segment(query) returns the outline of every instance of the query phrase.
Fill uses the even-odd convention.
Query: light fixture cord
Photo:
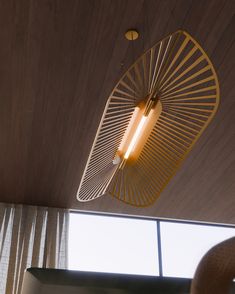
[[[144,14],[143,19],[143,52],[145,51],[147,46],[149,45],[150,41],[149,19],[148,16],[148,5],[146,0],[144,0],[143,3],[143,10],[142,10]],[[149,93],[148,84],[147,79],[151,78],[146,76],[146,82],[144,78],[144,82],[144,88],[148,96]],[[146,83],[147,81],[147,84],[145,84]]]
[[[135,105],[137,101],[136,102],[137,98],[136,100],[136,85],[135,87],[136,81],[135,68],[133,65],[133,72],[134,70],[133,77],[134,81],[133,90],[133,98]],[[135,60],[134,47],[134,38],[133,31],[131,32],[131,36],[132,42],[131,40],[132,46],[132,58],[133,64]]]

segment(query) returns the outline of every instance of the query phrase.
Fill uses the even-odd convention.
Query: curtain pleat
[[[0,206],[0,218],[1,224],[0,222],[1,227],[0,248],[0,265],[1,263],[1,259],[3,255],[3,245],[5,242],[5,240],[7,232],[8,225],[10,218],[11,213],[11,209],[4,209],[4,208]]]
[[[36,220],[34,224],[34,244],[32,254],[32,267],[42,267],[43,265],[43,255],[45,244],[45,237],[47,218],[47,212],[48,211],[43,208],[38,208],[37,211]]]
[[[26,268],[33,267],[67,268],[67,258],[68,228],[69,214],[68,210],[63,209],[42,207],[17,205],[11,205],[0,203],[0,294],[20,294],[24,272]]]

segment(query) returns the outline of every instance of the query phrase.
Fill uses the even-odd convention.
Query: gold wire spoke
[[[131,170],[131,176],[128,172],[129,168],[128,167],[124,170],[118,170],[109,188],[109,193],[117,198],[123,202],[132,203],[137,206],[143,206],[150,205],[154,200],[154,199],[146,190],[142,185],[139,185],[133,184],[133,181],[129,181],[130,177],[133,178],[143,178],[142,174],[138,176],[138,169]],[[149,187],[152,185],[151,182]],[[153,189],[152,187],[151,190]]]
[[[77,196],[79,200],[87,201],[97,198],[106,192],[124,202],[132,205],[141,207],[151,205],[157,199],[164,188],[177,171],[196,142],[215,114],[219,103],[219,83],[213,65],[202,48],[187,32],[180,30],[163,39],[143,54],[137,60],[122,77],[113,90],[108,100],[90,153]],[[127,161],[122,168],[112,162],[127,131],[136,106],[146,101],[147,97],[154,94],[161,105],[161,111],[157,120],[150,132],[140,153],[135,161]]]
[[[114,172],[116,168],[117,167],[109,163],[103,170],[99,170],[99,172],[95,174],[92,178],[83,181],[81,186],[80,188],[80,192],[79,196],[80,196],[79,200],[85,202],[85,201],[89,201],[94,199],[97,198],[97,193],[101,194],[101,195],[105,192],[108,185],[110,181],[110,178]]]
[[[142,59],[142,64],[145,66],[143,78],[143,82],[146,83],[146,75],[148,78],[149,92],[154,91],[159,91],[159,97],[163,106],[163,111],[157,123],[143,149],[136,164],[139,170],[148,175],[149,181],[138,183],[134,177],[129,179],[132,187],[135,186],[138,191],[150,191],[149,187],[151,182],[152,192],[156,200],[162,190],[176,172],[180,165],[199,137],[203,130],[208,124],[217,109],[219,97],[219,89],[216,75],[211,63],[202,49],[187,33],[182,32],[181,44],[178,43],[178,50],[175,56],[170,59],[167,55],[171,50],[171,45],[173,46],[173,38],[168,38],[147,52]],[[164,65],[164,61],[168,58],[168,67]],[[128,203],[136,205],[130,198]],[[149,205],[145,197],[144,205]],[[191,44],[191,46],[186,52],[186,48]],[[139,206],[143,206],[143,197],[142,202]],[[198,57],[193,58],[197,53]],[[164,68],[165,72],[160,71]],[[125,173],[125,169],[121,173]],[[148,67],[145,65],[149,63]]]
[[[129,97],[125,98],[111,95],[106,105],[106,109],[101,120],[99,128],[94,142],[92,148],[79,189],[77,197],[79,201],[89,201],[97,198],[103,195],[117,167],[112,163],[114,156],[128,125],[132,115],[134,107],[134,100]],[[115,100],[116,104],[112,104]]]

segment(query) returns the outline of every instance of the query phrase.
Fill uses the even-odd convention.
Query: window
[[[166,276],[176,277],[193,278],[193,276],[198,264],[205,253],[215,245],[231,237],[235,237],[235,229],[226,227],[212,226],[193,224],[166,222],[160,222],[161,234],[162,263],[163,267],[163,275]]]
[[[69,238],[69,269],[74,269],[88,271],[123,273],[149,275],[158,275],[157,229],[156,222],[147,220],[106,216],[90,215],[75,213],[71,213],[70,217]]]
[[[199,224],[180,221],[176,221],[148,220],[140,218],[105,216],[101,215],[80,213],[70,213],[69,240],[69,269],[85,271],[135,274],[155,276],[161,275],[169,277],[173,277],[192,278],[199,262],[205,253],[215,245],[231,237],[235,237],[235,227]],[[158,232],[156,228],[160,228]]]

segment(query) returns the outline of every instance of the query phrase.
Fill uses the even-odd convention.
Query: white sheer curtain
[[[33,267],[67,268],[67,252],[69,211],[64,209],[42,207],[19,205],[13,205],[0,203],[0,294],[20,294],[23,276],[25,268]]]

